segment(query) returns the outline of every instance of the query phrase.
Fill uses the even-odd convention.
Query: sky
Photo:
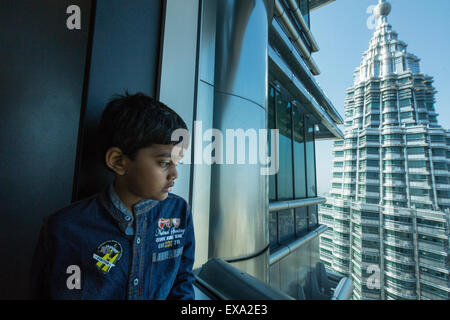
[[[311,30],[319,46],[320,51],[312,55],[321,70],[321,74],[316,76],[316,80],[344,119],[344,110],[345,90],[353,85],[353,73],[356,67],[360,64],[363,52],[369,48],[369,41],[374,31],[367,26],[371,24],[371,14],[367,12],[369,7],[377,4],[379,0],[338,0],[311,12]],[[420,59],[421,72],[434,78],[433,85],[437,91],[435,107],[438,114],[438,123],[446,129],[450,128],[450,0],[388,0],[393,7],[388,17],[388,23],[392,24],[392,29],[399,34],[398,38],[408,44],[407,52],[414,54]],[[318,194],[322,195],[330,190],[332,173],[332,141],[316,141],[316,157]]]

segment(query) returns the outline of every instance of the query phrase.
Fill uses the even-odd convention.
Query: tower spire
[[[387,22],[387,17],[389,14],[392,8],[390,3],[385,0],[379,0],[379,2],[377,6],[375,7],[374,12],[375,17],[377,18],[380,24],[383,23]]]

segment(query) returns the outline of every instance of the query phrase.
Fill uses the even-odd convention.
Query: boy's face
[[[160,201],[164,200],[172,189],[174,182],[178,175],[176,167],[183,156],[183,150],[180,144],[175,146],[171,145],[155,144],[150,147],[142,148],[138,150],[134,160],[132,160],[127,157],[125,167],[125,173],[120,177],[122,186],[126,188],[128,192],[139,198],[146,199],[151,199]]]

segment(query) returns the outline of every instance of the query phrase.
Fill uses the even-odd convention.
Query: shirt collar
[[[119,197],[115,191],[113,183],[111,183],[107,189],[107,194],[109,199],[113,206],[109,206],[110,210],[109,210],[115,219],[119,222],[119,226],[124,233],[128,235],[134,235],[134,230],[133,225],[134,217],[132,213],[128,210],[123,202]],[[148,211],[159,203],[159,201],[150,199],[144,199],[139,202],[133,206],[134,211],[136,215],[140,215],[148,212]]]
[[[123,213],[125,220],[130,220],[133,218],[133,214],[128,210],[123,202],[119,197],[115,191],[113,183],[111,183],[109,187],[109,192],[110,198],[112,202],[117,209]],[[159,203],[159,201],[150,199],[143,199],[133,206],[134,211],[136,215],[138,215],[146,212]]]

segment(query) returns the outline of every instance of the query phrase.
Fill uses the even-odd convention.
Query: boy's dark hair
[[[112,99],[108,102],[102,115],[99,127],[99,134],[103,163],[106,151],[111,147],[117,147],[121,149],[123,153],[133,160],[140,148],[149,147],[153,144],[176,144],[180,141],[171,141],[171,134],[177,129],[187,129],[185,122],[178,114],[163,103],[152,98],[140,92],[130,96],[127,90],[124,95],[114,95]]]

